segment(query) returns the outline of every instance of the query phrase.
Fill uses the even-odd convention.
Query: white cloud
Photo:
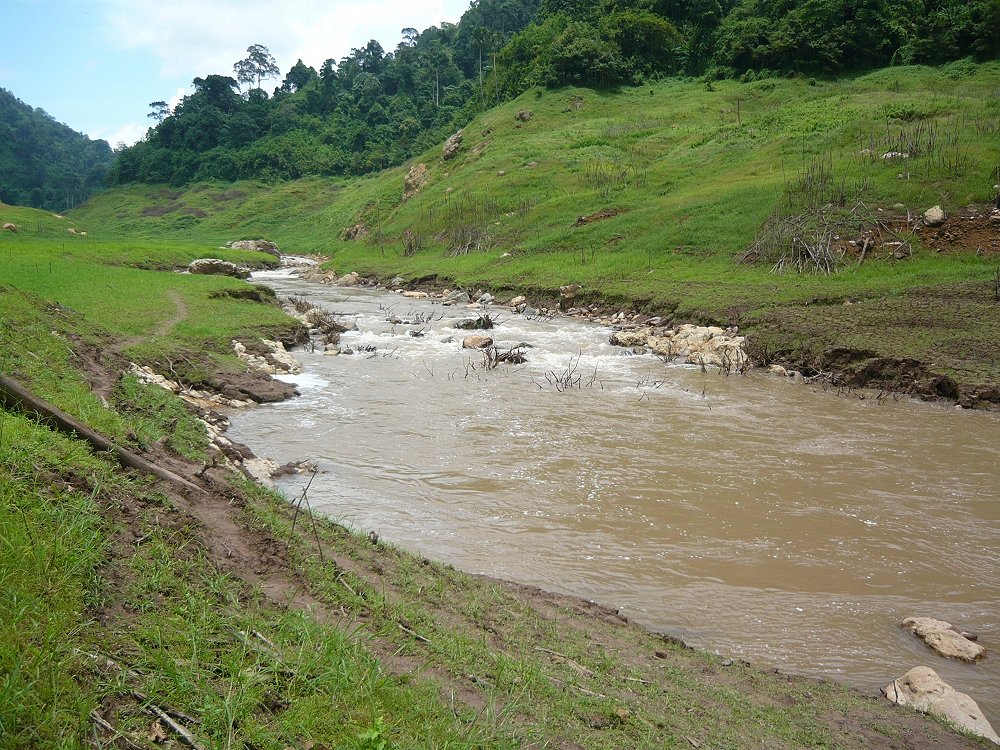
[[[119,144],[132,145],[145,136],[147,131],[151,123],[133,123],[135,122],[122,125],[113,129],[109,128],[98,128],[87,134],[92,140],[102,139],[106,140],[115,149]]]
[[[159,59],[162,77],[188,79],[213,73],[231,75],[233,63],[245,57],[247,47],[259,43],[269,48],[283,74],[299,59],[318,69],[326,58],[339,59],[374,38],[389,52],[399,43],[401,28],[413,26],[419,30],[445,21],[456,22],[469,5],[469,0],[432,0],[415,4],[412,0],[326,0],[285,0],[281,4],[268,0],[101,0],[109,41],[125,47],[145,49]]]

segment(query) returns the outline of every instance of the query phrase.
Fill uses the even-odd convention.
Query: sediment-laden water
[[[460,348],[465,334],[450,325],[477,312],[381,292],[318,286],[277,271],[255,277],[285,295],[300,295],[358,325],[341,342],[359,353],[334,357],[300,351],[299,398],[234,414],[230,435],[280,463],[312,458],[323,469],[308,492],[313,507],[361,531],[376,530],[383,539],[469,571],[490,574],[600,601],[649,627],[681,635],[689,644],[787,671],[831,677],[874,691],[919,663],[931,666],[958,689],[971,694],[995,724],[1000,717],[1000,416],[905,400],[861,398],[758,373],[742,377],[625,353],[607,343],[610,330],[568,319],[532,320],[498,309],[491,314],[502,323],[493,333],[499,346],[528,342],[527,364],[484,371],[481,353]],[[932,615],[978,633],[991,654],[977,666],[946,661],[898,626],[909,615]],[[278,484],[290,497],[299,491],[304,478],[291,476]],[[568,370],[579,386],[555,387]],[[434,322],[392,325],[386,319],[427,320]]]

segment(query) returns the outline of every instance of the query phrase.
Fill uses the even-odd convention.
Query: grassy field
[[[871,358],[912,358],[973,394],[995,388],[1000,363],[991,344],[1000,334],[1000,312],[994,288],[1000,262],[1000,239],[983,216],[1000,180],[1000,64],[962,61],[940,68],[891,68],[850,80],[772,79],[750,82],[669,81],[610,94],[578,89],[530,92],[470,123],[458,158],[445,162],[438,148],[414,162],[427,165],[427,182],[413,198],[402,201],[405,167],[354,181],[313,179],[283,184],[196,185],[184,191],[142,186],[108,192],[75,212],[73,219],[95,231],[216,243],[246,237],[268,237],[288,252],[328,254],[334,268],[387,278],[438,279],[443,284],[552,298],[563,283],[583,284],[583,300],[670,314],[679,321],[737,324],[766,336],[778,356],[800,365],[813,358],[822,370],[828,349],[862,347]],[[771,273],[782,250],[770,247],[751,265],[736,259],[770,227],[790,217],[822,218],[845,243],[874,219],[893,226],[938,204],[951,214],[943,248],[937,236],[906,234],[907,254],[899,260],[884,233],[858,261],[857,245],[840,260],[835,273]],[[918,302],[927,295],[950,299],[945,316]],[[360,240],[345,239],[350,227],[362,227]],[[514,118],[519,111],[533,112],[526,122]],[[949,332],[947,346],[938,346],[941,331]]]

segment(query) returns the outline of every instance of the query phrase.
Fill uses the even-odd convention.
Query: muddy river
[[[972,695],[995,725],[1000,719],[1000,416],[911,401],[856,397],[760,373],[740,377],[625,353],[608,344],[609,329],[568,319],[537,320],[495,309],[497,345],[529,344],[526,364],[485,371],[481,353],[460,349],[464,334],[450,325],[477,312],[382,292],[324,287],[275,271],[256,278],[284,295],[300,295],[358,325],[341,340],[355,355],[295,352],[306,369],[294,377],[302,397],[235,414],[230,435],[280,463],[312,458],[323,469],[308,493],[313,507],[360,531],[376,530],[384,540],[463,569],[528,583],[606,603],[652,629],[675,633],[694,646],[790,672],[824,676],[874,691],[917,664],[930,665],[955,687]],[[979,634],[990,655],[976,666],[944,660],[898,625],[911,614],[940,617]],[[278,486],[293,497],[305,480],[292,476]],[[387,322],[392,318],[434,321],[408,325]],[[554,385],[569,372],[574,387]]]

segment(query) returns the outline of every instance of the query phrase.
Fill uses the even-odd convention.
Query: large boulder
[[[908,617],[902,622],[902,626],[908,629],[924,641],[935,651],[943,656],[969,662],[977,662],[986,656],[986,649],[968,637],[949,622],[928,617]]]
[[[528,122],[533,116],[533,112],[530,110],[520,110],[515,116],[515,120],[522,122]]]
[[[468,293],[462,290],[455,290],[446,295],[443,300],[443,305],[467,304],[471,301]]]
[[[344,275],[337,279],[334,283],[339,286],[343,286],[348,287],[357,286],[360,280],[360,275],[356,272],[351,272]]]
[[[192,261],[188,266],[188,270],[191,274],[210,275],[223,275],[241,279],[246,279],[249,275],[249,271],[246,269],[228,261],[214,258],[204,258]]]
[[[270,241],[262,239],[257,239],[253,240],[240,240],[227,243],[226,247],[233,249],[242,249],[265,253],[280,258],[281,253],[277,245]]]
[[[462,144],[463,134],[461,130],[459,130],[446,141],[443,147],[443,156],[444,160],[449,160],[455,157],[458,153]]]
[[[427,180],[428,170],[426,164],[417,164],[411,167],[404,179],[404,184],[403,201],[407,200],[414,195],[423,187]]]
[[[925,666],[919,666],[912,669],[902,677],[895,680],[882,690],[884,696],[897,705],[910,706],[919,711],[931,714],[946,719],[965,730],[1000,744],[1000,738],[988,721],[975,701],[969,696],[956,690],[942,679],[933,669]]]
[[[925,211],[922,218],[924,226],[934,227],[942,225],[946,219],[946,214],[939,204]]]
[[[278,341],[262,339],[251,347],[242,342],[234,340],[230,343],[236,355],[254,372],[270,375],[284,373],[300,373],[302,368],[300,362],[287,352],[283,344]]]
[[[612,333],[609,344],[616,346],[631,348],[638,347],[645,347],[650,337],[648,329],[644,330],[628,331],[617,331]]]

